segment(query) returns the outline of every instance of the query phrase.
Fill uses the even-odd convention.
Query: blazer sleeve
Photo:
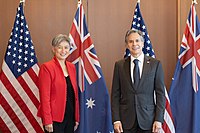
[[[163,124],[164,120],[164,113],[166,100],[165,97],[165,89],[164,78],[164,74],[161,63],[160,62],[159,60],[157,67],[157,69],[155,79],[156,77],[155,82],[155,86],[156,102],[156,109],[155,120],[158,121],[162,122]]]
[[[120,88],[119,71],[119,67],[117,63],[117,61],[115,64],[113,76],[112,86],[111,97],[111,105],[112,115],[112,119],[113,123],[116,121],[120,121],[119,106],[120,97],[121,93]]]
[[[41,110],[41,114],[42,120],[44,125],[51,124],[52,124],[52,119],[50,103],[50,98],[51,82],[51,77],[49,72],[45,65],[43,65],[40,67],[39,76],[39,90],[41,106],[40,105]]]

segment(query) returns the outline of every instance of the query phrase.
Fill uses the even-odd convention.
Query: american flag
[[[71,53],[67,59],[75,64],[77,71],[78,83],[80,90],[80,122],[79,126],[77,130],[78,133],[114,133],[112,125],[111,116],[110,101],[108,92],[102,72],[100,64],[90,36],[90,34],[87,29],[86,18],[84,14],[83,6],[79,0],[77,11],[74,18],[69,37],[71,38],[72,47],[70,51]]]
[[[139,30],[143,33],[144,41],[145,39],[144,44],[143,53],[148,56],[155,58],[155,54],[153,49],[152,46],[147,29],[146,27],[140,11],[140,4],[141,3],[137,2],[136,7],[134,13],[131,29],[134,29]],[[164,117],[164,122],[162,126],[162,133],[175,133],[175,131],[172,116],[170,105],[170,102],[167,91],[165,88],[165,93],[166,103]],[[130,51],[127,49],[126,49],[124,57],[126,57],[130,55]]]
[[[39,68],[37,62],[37,60],[31,38],[25,18],[23,11],[23,3],[20,3],[17,11],[13,29],[10,37],[5,55],[2,66],[2,70],[0,74],[0,127],[1,131],[7,133],[26,132],[33,133],[37,132],[38,133],[43,132],[42,127],[41,120],[37,116],[37,108],[39,104],[39,92],[37,86],[37,81]]]
[[[200,71],[200,23],[198,19],[195,7],[195,3],[194,2],[191,6],[187,21],[186,27],[183,36],[177,63],[174,75],[173,82],[172,80],[169,96],[170,96],[172,113],[173,115],[176,133],[199,133],[200,131],[200,125],[199,127],[200,119],[200,95],[199,91]]]

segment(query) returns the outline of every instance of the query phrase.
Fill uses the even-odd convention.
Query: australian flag
[[[72,45],[70,57],[69,55],[68,60],[72,62],[76,65],[77,71],[78,83],[80,90],[80,123],[78,128],[76,132],[79,133],[114,133],[111,118],[110,100],[108,92],[102,72],[100,64],[94,48],[94,44],[93,44],[89,33],[87,28],[86,19],[84,13],[83,7],[81,2],[79,2],[77,11],[74,18],[70,33],[70,37]]]
[[[176,133],[199,133],[200,131],[200,96],[199,87],[198,85],[200,81],[200,27],[200,23],[199,23],[194,4],[192,4],[190,10],[186,25],[185,31],[183,35],[180,51],[178,58],[178,60],[175,71],[173,80],[172,81],[169,96],[170,96],[172,113],[174,118],[175,126]]]

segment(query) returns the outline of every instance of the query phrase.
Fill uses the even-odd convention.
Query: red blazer
[[[61,66],[55,56],[52,60],[41,65],[39,73],[39,86],[40,100],[40,104],[38,110],[38,116],[42,118],[43,124],[43,125],[52,124],[54,120],[55,121],[58,122],[62,122],[64,118],[65,109],[66,105],[66,91],[67,87],[65,78]],[[76,72],[75,65],[71,63],[66,61],[67,70],[71,80],[72,85],[74,90],[75,98],[75,121],[79,123],[79,107],[78,90],[76,76]]]

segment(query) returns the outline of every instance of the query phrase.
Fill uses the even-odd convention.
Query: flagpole
[[[136,1],[139,3],[140,3],[140,0]]]

